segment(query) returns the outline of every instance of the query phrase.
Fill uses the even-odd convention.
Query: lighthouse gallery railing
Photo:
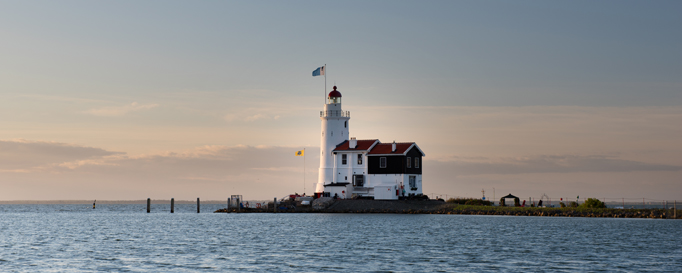
[[[320,117],[350,117],[350,112],[348,111],[332,110],[328,110],[330,111],[320,111]]]

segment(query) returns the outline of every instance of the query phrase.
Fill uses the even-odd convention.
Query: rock
[[[312,203],[312,207],[314,210],[318,210],[325,209],[335,202],[335,200],[333,198],[329,197],[320,197],[322,198],[315,199]]]

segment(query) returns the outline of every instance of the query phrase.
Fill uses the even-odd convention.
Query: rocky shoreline
[[[583,208],[546,208],[524,207],[501,207],[460,205],[434,200],[403,200],[395,201],[373,200],[318,200],[311,206],[294,205],[289,207],[280,207],[275,213],[386,213],[409,214],[447,214],[480,215],[521,216],[566,217],[631,218],[668,219],[673,219],[673,209],[615,209],[601,208],[597,209]],[[243,208],[239,210],[235,209],[221,209],[214,212],[218,213],[274,213],[274,208],[269,209]],[[679,211],[676,219],[682,219]]]

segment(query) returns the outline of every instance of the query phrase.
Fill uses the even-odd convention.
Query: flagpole
[[[327,73],[326,72],[326,65],[325,63],[324,68],[325,72],[324,70],[325,75],[324,73],[325,77],[325,90],[323,98],[326,105],[326,98],[327,94],[326,89],[326,77]]]
[[[303,167],[304,173],[303,171],[304,181],[304,190],[303,192],[305,196],[305,183],[306,185],[305,180],[305,148],[302,150],[304,151],[303,156],[304,154],[304,163]]]

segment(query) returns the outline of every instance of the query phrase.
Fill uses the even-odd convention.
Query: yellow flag
[[[301,150],[297,151],[295,155],[298,156],[304,156],[304,150]]]

